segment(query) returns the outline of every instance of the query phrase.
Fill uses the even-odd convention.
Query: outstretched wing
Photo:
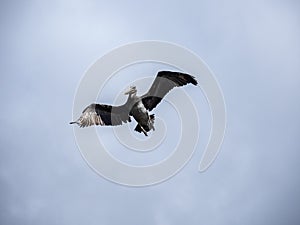
[[[141,97],[143,103],[146,108],[150,111],[154,108],[160,103],[162,99],[172,88],[186,85],[190,83],[194,85],[197,85],[197,81],[196,81],[195,77],[191,76],[191,75],[179,72],[165,71],[159,71],[151,87],[147,93]]]
[[[122,124],[127,122],[131,122],[130,115],[129,117],[129,112],[125,106],[115,106],[99,104],[91,104],[83,110],[82,114],[79,119],[73,122],[70,122],[70,124],[77,124],[81,127],[85,127],[95,125],[107,126],[111,126],[122,125]]]

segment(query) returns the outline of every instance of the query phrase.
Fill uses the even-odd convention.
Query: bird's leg
[[[150,131],[152,128],[153,132],[154,130],[155,132],[154,123],[153,121],[149,121],[149,125]]]
[[[155,118],[153,113],[152,115],[150,115],[149,125],[150,129],[153,129],[151,130],[155,131],[154,124]]]
[[[145,136],[148,136],[146,131],[140,124],[141,129]]]

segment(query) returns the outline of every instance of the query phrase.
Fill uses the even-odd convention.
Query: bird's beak
[[[124,95],[129,95],[131,92],[131,90],[130,90],[126,92],[125,91]]]

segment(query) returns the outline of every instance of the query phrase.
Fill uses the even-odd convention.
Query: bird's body
[[[167,71],[160,71],[157,76],[148,92],[141,96],[137,96],[137,91],[136,87],[130,87],[130,90],[124,93],[129,96],[125,104],[120,106],[114,106],[99,104],[90,104],[83,112],[79,119],[69,124],[77,124],[81,127],[85,127],[93,125],[99,125],[103,126],[108,125],[121,125],[127,122],[131,122],[131,115],[136,120],[137,124],[135,131],[142,132],[147,136],[147,132],[151,130],[155,130],[154,125],[154,121],[155,119],[154,114],[149,114],[161,101],[164,96],[174,87],[183,86],[190,83],[197,85],[197,82],[193,76],[184,73]]]

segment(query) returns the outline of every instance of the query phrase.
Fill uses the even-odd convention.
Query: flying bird
[[[137,123],[135,131],[144,133],[145,136],[148,136],[147,132],[155,130],[154,125],[155,115],[149,113],[158,105],[171,89],[189,84],[198,85],[195,77],[185,73],[169,71],[159,71],[153,83],[148,92],[141,96],[137,96],[137,90],[135,86],[131,86],[129,90],[124,93],[128,98],[125,104],[118,106],[114,106],[102,104],[97,104],[95,103],[91,104],[84,109],[81,116],[75,121],[69,123],[72,124],[76,124],[81,127],[86,127],[94,125],[111,126],[121,125],[124,123],[131,122],[131,116],[135,119]]]

